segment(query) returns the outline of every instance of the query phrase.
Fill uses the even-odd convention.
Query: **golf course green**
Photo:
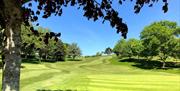
[[[72,61],[60,62],[52,63],[44,62],[40,64],[24,63],[22,65],[24,68],[21,69],[21,91],[180,91],[180,74],[178,73],[174,73],[163,71],[146,70],[138,68],[127,66],[129,65],[114,64],[116,63],[111,62],[112,56],[103,56],[101,57],[97,57],[83,58],[82,61]],[[1,76],[2,72],[0,72]],[[175,69],[178,70],[180,69]]]

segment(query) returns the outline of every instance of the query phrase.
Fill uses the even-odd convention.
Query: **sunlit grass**
[[[35,64],[23,63],[22,65],[26,67],[21,70],[21,91],[32,91],[43,90],[47,91],[54,90],[85,91],[180,91],[180,74],[176,72],[174,72],[173,69],[167,70],[146,70],[134,67],[131,67],[133,63],[123,62],[118,62],[116,57],[109,56],[105,56],[103,57],[83,58],[82,61],[71,61],[52,63],[47,63]],[[169,72],[169,71],[173,71],[173,72]]]

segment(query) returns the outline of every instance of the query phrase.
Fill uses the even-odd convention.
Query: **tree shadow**
[[[26,63],[35,64],[39,64],[41,62],[37,61],[40,59],[33,58],[31,59],[22,59],[22,63]]]
[[[71,58],[67,59],[67,61],[83,61],[80,59],[74,59]]]
[[[78,90],[73,90],[69,89],[63,90],[60,89],[56,90],[44,89],[39,89],[35,91],[76,91]]]
[[[147,61],[146,59],[139,59],[132,58],[128,59],[122,59],[118,61],[121,62],[129,62],[133,63],[132,66],[137,67],[143,69],[167,69],[180,68],[180,62],[164,62],[166,63],[166,67],[164,68],[162,68],[163,63],[159,61],[155,60],[151,60]]]
[[[4,62],[0,61],[0,69],[4,68],[3,67],[3,63]],[[21,68],[25,68],[26,67],[21,65]]]
[[[58,60],[52,59],[43,59],[41,60],[37,58],[32,58],[30,59],[22,59],[22,63],[27,63],[36,64],[40,64],[42,62],[53,63],[60,62],[64,62],[64,60],[56,61]]]
[[[62,61],[57,61],[53,59],[42,59],[41,62],[53,63],[60,62],[64,62]]]

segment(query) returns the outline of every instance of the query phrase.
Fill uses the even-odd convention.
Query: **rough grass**
[[[21,79],[21,91],[180,91],[180,74],[178,73],[179,69],[180,68],[176,68],[176,70],[178,71],[174,71],[175,69],[161,70],[163,69],[150,69],[150,70],[138,68],[138,67],[131,66],[135,64],[136,63],[130,62],[119,62],[117,58],[116,57],[109,56],[105,56],[103,57],[83,58],[82,61],[71,61],[52,63],[45,63],[37,64],[23,63],[24,68],[22,68]]]

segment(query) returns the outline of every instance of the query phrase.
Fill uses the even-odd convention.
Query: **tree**
[[[129,49],[127,45],[127,41],[124,39],[119,40],[118,42],[113,49],[114,53],[118,56],[126,57],[129,56],[129,57],[132,55],[129,54],[131,50]]]
[[[61,40],[59,40],[56,45],[53,53],[54,55],[53,59],[54,57],[56,61],[64,61],[65,59],[65,57],[67,53],[66,54],[66,50],[65,46]]]
[[[152,58],[153,56],[157,56],[159,52],[158,48],[160,44],[160,43],[159,39],[155,36],[155,34],[158,35],[159,34],[157,29],[152,29],[154,28],[152,24],[151,26],[150,24],[150,26],[145,27],[143,31],[141,32],[140,36],[142,43],[143,47],[144,45],[144,49],[141,53],[141,56],[143,56],[147,58],[147,60],[153,59]],[[154,27],[157,28],[158,28],[158,26]]]
[[[98,56],[102,56],[102,53],[101,52],[97,52],[95,56],[98,57]]]
[[[28,27],[23,24],[21,26],[21,34],[22,42],[21,51],[21,55],[25,57],[26,59],[28,55],[29,56],[30,56],[34,54],[35,53],[35,49],[36,45],[39,41],[37,41],[38,37],[39,36],[32,35],[34,34],[30,31],[29,27]]]
[[[122,49],[123,48],[121,52],[121,57],[127,57],[131,58],[133,55],[132,49],[131,45],[129,41],[126,41],[124,45],[123,43]]]
[[[141,41],[136,39],[132,39],[134,38],[130,39],[127,41],[127,49],[129,49],[129,53],[128,51],[129,56],[138,56],[138,60],[140,55],[140,54],[143,50],[144,49]]]
[[[122,39],[119,41],[118,42],[115,46],[114,49],[113,49],[116,54],[118,53],[118,55],[121,55],[123,57],[127,57],[131,58],[133,56],[138,56],[138,59],[141,52],[143,49],[143,47],[141,41],[136,39],[130,38],[132,39],[127,40],[127,41],[123,39]]]
[[[126,41],[124,40],[126,39],[122,39],[120,40],[116,43],[116,44],[113,49],[113,51],[118,57],[122,52],[123,48],[123,44],[124,46]]]
[[[163,63],[162,68],[166,67],[165,66],[165,60],[169,57],[172,52],[172,50],[176,50],[176,48],[178,45],[173,42],[175,38],[174,33],[175,30],[177,30],[177,24],[175,22],[165,21],[161,21],[159,22],[155,22],[148,26],[144,28],[144,29],[141,33],[141,38],[143,42],[144,48],[145,46],[144,55],[147,56],[154,56],[158,55],[162,61]]]
[[[106,48],[104,53],[108,55],[112,53],[112,49],[109,47],[107,48]]]
[[[123,57],[127,57],[131,58],[133,56],[138,56],[138,59],[140,55],[143,50],[144,49],[141,41],[133,38],[132,38],[128,40],[127,41],[123,39],[122,39],[119,41],[118,42],[115,46],[113,50],[116,54],[118,53],[117,57],[118,55],[119,57],[119,55]]]
[[[21,31],[21,27],[20,27],[23,22],[28,26],[30,21],[34,22],[38,20],[38,14],[39,16],[42,10],[44,12],[42,18],[47,18],[51,16],[52,14],[61,16],[62,12],[62,7],[67,7],[70,3],[71,7],[76,5],[83,8],[84,16],[95,21],[100,18],[104,20],[110,21],[110,23],[112,27],[116,27],[117,31],[117,33],[121,32],[122,36],[126,38],[126,36],[128,29],[126,24],[122,22],[122,18],[118,17],[118,12],[113,9],[111,5],[112,5],[112,0],[102,0],[101,4],[98,1],[94,0],[34,0],[32,1],[38,2],[37,8],[37,12],[31,9],[32,3],[29,2],[33,0],[1,0],[0,3],[0,26],[4,29],[3,48],[3,56],[5,57],[3,60],[5,64],[3,68],[3,76],[2,91],[19,91],[19,85],[20,71],[21,59],[20,55],[21,43],[21,39],[20,35]],[[150,5],[151,6],[155,3],[154,0],[136,0],[136,3],[134,7],[135,13],[138,13],[142,7],[146,4]],[[46,35],[44,41],[47,45],[48,39],[53,36],[57,38],[60,34],[56,34],[52,33]],[[167,12],[168,8],[167,7],[168,5],[167,0],[163,0],[164,4],[163,8],[164,12]],[[31,31],[35,34],[37,34],[37,31],[32,27],[31,26]],[[119,3],[122,4],[122,0],[119,0]],[[26,5],[24,4],[28,4],[29,7],[25,7]]]
[[[62,41],[59,39],[57,41],[53,41],[57,39],[55,38],[53,38],[53,37],[48,40],[49,43],[48,44],[44,44],[43,41],[45,38],[42,37],[47,35],[45,34],[49,34],[52,33],[49,29],[45,29],[41,27],[38,28],[39,34],[39,36],[33,36],[38,38],[32,39],[37,41],[35,41],[36,47],[36,49],[40,49],[39,50],[35,52],[39,52],[40,60],[40,62],[43,58],[43,60],[56,61],[61,60],[63,61],[66,55],[65,50],[66,52],[65,47]]]
[[[75,43],[73,43],[68,46],[67,54],[68,56],[73,58],[74,60],[75,58],[76,57],[81,55],[81,51],[77,44]]]
[[[43,36],[44,36],[48,33],[50,33],[50,30],[40,27],[37,28],[38,32],[38,34],[34,35],[36,34],[33,34],[29,28],[30,27],[28,27],[23,24],[22,23],[21,30],[22,45],[24,45],[21,48],[21,55],[22,55],[26,56],[24,57],[27,58],[27,56],[31,56],[31,57],[35,56],[36,53],[39,53],[40,60],[39,60],[40,62],[43,57],[46,61],[47,59],[47,58],[50,52],[52,52],[55,46],[57,45],[55,45],[56,41],[55,43],[54,38],[50,38],[49,41],[49,43],[45,45],[43,41],[44,40]]]

